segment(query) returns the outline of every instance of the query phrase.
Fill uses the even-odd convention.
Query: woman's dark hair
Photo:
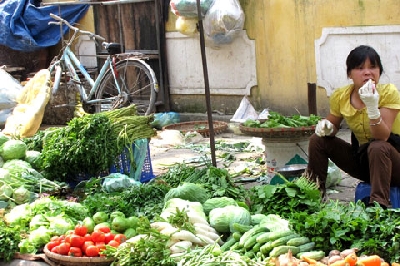
[[[377,65],[380,69],[380,74],[384,73],[383,72],[383,68],[379,54],[371,47],[366,45],[360,45],[351,51],[348,56],[346,61],[347,69],[347,75],[350,75],[351,70],[356,68],[363,64],[367,58],[368,59],[369,59],[371,63]]]

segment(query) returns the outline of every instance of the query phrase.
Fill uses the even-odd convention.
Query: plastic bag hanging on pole
[[[198,18],[197,4],[196,0],[171,0],[170,3],[171,10],[175,15],[187,18]],[[209,9],[212,4],[212,3],[217,0],[200,0],[201,17],[204,17],[206,13]]]
[[[236,36],[243,30],[245,19],[245,15],[238,0],[215,0],[206,14],[204,18],[204,32],[207,37],[216,45],[221,45],[228,44],[232,43]]]

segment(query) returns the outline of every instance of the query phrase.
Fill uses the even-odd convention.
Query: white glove
[[[316,126],[315,131],[316,135],[320,137],[328,136],[332,134],[334,129],[334,127],[332,123],[329,120],[325,119],[321,119]]]
[[[359,94],[361,99],[364,103],[366,107],[367,111],[367,116],[368,114],[369,119],[378,119],[380,116],[380,112],[378,108],[379,99],[379,95],[376,89],[375,90],[375,85],[372,81],[371,79],[363,85],[359,90]]]

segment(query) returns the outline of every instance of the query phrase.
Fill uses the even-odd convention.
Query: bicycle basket
[[[109,43],[106,48],[107,52],[111,55],[113,55],[121,53],[122,49],[121,48],[121,44],[117,43]]]

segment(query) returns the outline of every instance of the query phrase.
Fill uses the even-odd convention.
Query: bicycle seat
[[[105,47],[109,55],[113,55],[121,53],[122,49],[120,48],[122,48],[121,44],[117,43],[110,43]]]

